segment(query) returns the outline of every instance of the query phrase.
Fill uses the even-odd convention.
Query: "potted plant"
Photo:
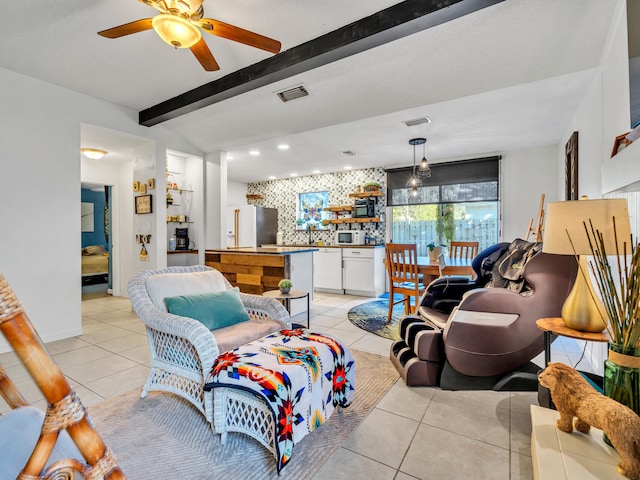
[[[375,192],[379,191],[380,187],[380,183],[378,182],[368,182],[364,184],[363,188],[365,192]]]
[[[627,243],[623,249],[616,248],[615,252],[606,252],[605,243],[601,238],[601,232],[585,222],[585,227],[593,258],[587,262],[592,273],[606,313],[605,324],[610,340],[608,357],[605,361],[604,378],[604,394],[630,408],[640,415],[640,394],[638,385],[640,385],[640,323],[639,319],[640,305],[640,243],[631,244]],[[616,226],[614,221],[613,228],[616,233]]]
[[[288,294],[292,286],[292,282],[288,279],[283,279],[279,281],[278,286],[280,290],[280,292],[284,294]]]
[[[427,244],[427,249],[428,247],[430,260],[432,262],[437,262],[439,257],[442,252],[442,248],[446,246],[443,244],[436,244],[432,242],[432,243]]]

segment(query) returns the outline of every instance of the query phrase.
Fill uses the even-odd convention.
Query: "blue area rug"
[[[404,304],[401,303],[394,305],[391,323],[387,323],[388,303],[388,299],[380,299],[361,304],[349,310],[348,315],[349,321],[360,328],[379,336],[393,340],[399,340],[399,321],[404,315]]]

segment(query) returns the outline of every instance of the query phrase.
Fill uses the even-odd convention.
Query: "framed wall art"
[[[135,214],[152,214],[152,194],[147,195],[139,195],[134,198],[135,202]]]
[[[611,153],[611,157],[615,156],[625,148],[632,143],[627,137],[628,133],[617,136],[614,141],[613,148]]]
[[[578,189],[578,133],[577,131],[572,134],[565,147],[565,200],[579,200]]]

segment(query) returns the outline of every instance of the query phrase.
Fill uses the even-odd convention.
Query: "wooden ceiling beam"
[[[390,42],[463,16],[498,3],[505,0],[407,0],[390,7],[266,59],[143,110],[139,112],[139,124],[146,126],[152,126],[258,88]]]

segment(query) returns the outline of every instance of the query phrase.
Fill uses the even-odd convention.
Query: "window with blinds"
[[[452,240],[465,241],[478,241],[480,250],[498,242],[499,183],[500,156],[491,157],[430,165],[432,176],[427,178],[422,177],[423,185],[419,190],[419,202],[409,201],[410,190],[405,186],[412,173],[412,167],[387,170],[387,204],[392,207],[391,223],[392,227],[392,238],[387,240],[399,243],[417,243],[419,255],[428,255],[429,244],[448,245]]]

